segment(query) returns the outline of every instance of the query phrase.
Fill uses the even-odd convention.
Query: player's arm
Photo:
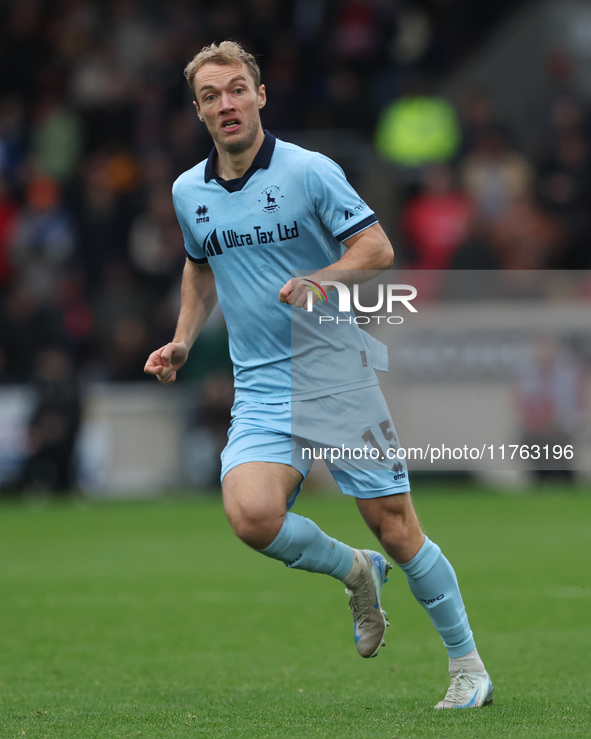
[[[151,353],[144,368],[144,372],[155,376],[164,385],[175,381],[177,372],[186,362],[189,352],[202,328],[217,302],[217,296],[213,274],[209,266],[197,264],[187,259],[183,271],[180,295],[180,310],[173,341]]]
[[[334,279],[334,272],[339,271],[339,280],[350,285],[363,282],[391,267],[394,260],[394,251],[392,245],[379,223],[374,224],[347,239],[344,243],[346,250],[342,257],[336,262],[307,276],[308,279],[317,282]],[[301,307],[306,304],[309,287],[297,279],[291,279],[281,289],[279,295],[279,301]]]
[[[375,274],[392,267],[394,260],[394,248],[379,223],[374,224],[347,239],[344,243],[346,250],[342,257],[335,263],[314,273],[320,279],[324,279],[324,275],[332,271],[340,270],[352,273],[352,281],[355,281],[355,271],[362,273],[371,272]]]

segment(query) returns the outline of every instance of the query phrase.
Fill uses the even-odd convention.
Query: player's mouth
[[[240,125],[240,121],[236,119],[228,119],[222,123],[222,129],[226,132],[230,133],[239,129]]]

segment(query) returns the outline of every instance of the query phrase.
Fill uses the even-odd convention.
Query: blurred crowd
[[[148,351],[170,339],[174,327],[184,250],[169,191],[175,177],[207,155],[212,143],[194,111],[182,72],[187,61],[206,43],[232,37],[259,55],[269,98],[263,125],[276,133],[299,131],[352,131],[391,167],[383,170],[397,189],[397,233],[391,233],[401,264],[423,269],[466,268],[589,268],[591,261],[586,244],[590,189],[590,122],[588,104],[570,88],[569,57],[559,54],[548,62],[548,98],[542,102],[532,139],[518,142],[486,91],[472,91],[454,105],[436,93],[442,83],[518,3],[507,0],[474,4],[471,0],[169,0],[18,0],[0,6],[0,384],[19,383],[34,378],[40,352],[59,348],[84,380],[141,381]],[[209,362],[227,367],[223,340],[213,331],[203,339],[211,343],[211,357],[184,374],[189,378],[205,373]],[[423,131],[417,142],[408,134]]]
[[[421,269],[527,269],[583,270],[591,268],[591,253],[587,246],[591,225],[591,106],[570,84],[571,62],[563,53],[553,53],[547,59],[548,91],[526,141],[520,141],[503,120],[493,99],[483,91],[472,91],[462,100],[457,112],[457,127],[452,133],[453,152],[445,157],[431,157],[415,180],[405,187],[400,209],[399,232],[408,266]]]

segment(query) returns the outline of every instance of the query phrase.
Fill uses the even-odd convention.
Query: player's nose
[[[233,102],[231,96],[227,93],[222,93],[220,97],[220,110],[225,111],[232,110],[234,106],[233,107]]]

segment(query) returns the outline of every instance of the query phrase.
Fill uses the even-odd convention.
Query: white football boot
[[[465,672],[461,669],[457,674],[452,677],[450,686],[446,694],[445,698],[434,706],[435,709],[460,708],[476,708],[492,704],[493,700],[493,684],[487,672]]]
[[[380,553],[369,550],[355,550],[356,564],[357,573],[353,582],[348,582],[346,591],[349,596],[349,607],[352,611],[354,623],[354,637],[358,652],[364,658],[376,657],[380,648],[385,645],[384,638],[385,631],[389,624],[386,613],[382,610],[380,600],[382,588],[387,579],[387,575],[392,566]]]

